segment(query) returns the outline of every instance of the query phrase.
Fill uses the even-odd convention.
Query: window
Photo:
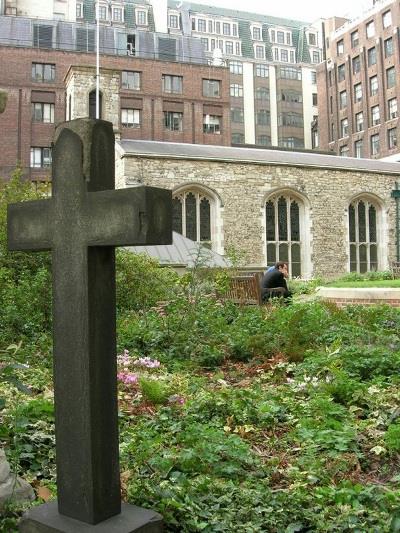
[[[82,27],[76,27],[76,50],[84,52],[95,52],[95,30],[90,28]]]
[[[288,67],[290,66],[286,67],[281,67],[279,73],[280,71],[280,78],[283,79],[287,79],[300,80],[302,79],[301,74],[301,70],[294,67]]]
[[[269,69],[267,65],[260,64],[256,64],[255,70],[256,72],[256,76],[259,77],[264,77],[264,78],[269,76]]]
[[[384,12],[382,16],[382,20],[383,28],[387,28],[392,25],[392,21],[391,10]]]
[[[223,35],[227,35],[227,36],[231,35],[231,25],[228,23],[223,23],[222,28],[223,26]]]
[[[181,112],[164,111],[164,125],[165,129],[172,131],[182,131],[183,129],[183,113]]]
[[[130,128],[140,128],[140,114],[141,114],[139,109],[129,109],[125,108],[127,109],[121,109],[121,124],[123,127]]]
[[[220,95],[220,86],[221,82],[219,80],[203,79],[203,96],[212,97],[219,97]]]
[[[339,103],[340,109],[343,109],[347,107],[347,90],[340,92],[339,99]]]
[[[255,57],[258,59],[264,59],[265,54],[265,50],[264,46],[258,45],[256,45],[255,48]]]
[[[270,112],[267,110],[263,109],[256,111],[256,124],[261,126],[265,126],[270,124]]]
[[[295,52],[292,50],[290,50],[290,61],[291,63],[295,63]]]
[[[230,87],[230,96],[235,97],[243,97],[243,86],[238,84],[231,84]]]
[[[203,115],[203,133],[212,134],[220,134],[221,130],[220,125],[221,121],[221,117],[220,116],[210,115]]]
[[[330,104],[330,113],[333,113],[333,98],[332,94],[329,98]]]
[[[169,27],[173,29],[179,29],[179,16],[175,14],[171,14],[170,16],[169,14]]]
[[[354,86],[354,102],[356,103],[362,101],[362,85],[363,84],[359,83],[355,85]]]
[[[287,45],[291,45],[291,33],[287,32],[286,35],[286,43]]]
[[[356,131],[357,132],[363,131],[364,127],[363,120],[363,112],[360,112],[355,115],[355,119]]]
[[[349,231],[349,243],[350,271],[362,273],[377,270],[378,266],[377,218],[378,211],[375,205],[367,199],[358,199],[350,204],[348,209]]]
[[[209,20],[208,23],[208,33],[213,33],[213,21]]]
[[[341,40],[337,42],[337,55],[342,55],[344,52],[344,42],[345,41]]]
[[[225,53],[229,55],[233,55],[233,42],[231,41],[226,41],[225,44]]]
[[[389,57],[393,55],[393,38],[391,37],[385,40],[384,41],[384,52],[385,58]]]
[[[287,89],[285,89],[278,93],[278,101],[280,100],[289,102],[298,103],[302,103],[303,101],[303,96],[301,92],[298,92],[293,90]]]
[[[369,49],[368,49],[367,53],[368,61],[368,66],[371,66],[376,64],[376,49],[377,48],[373,47]]]
[[[279,61],[279,48],[275,48],[273,49],[274,55],[274,60]]]
[[[242,62],[238,61],[229,61],[229,65],[230,73],[235,74],[239,74],[240,76],[243,72],[243,66]]]
[[[220,22],[215,22],[215,33],[219,34],[221,33],[220,28]]]
[[[116,22],[122,22],[123,20],[123,12],[122,8],[118,8],[116,6],[112,11],[113,21]],[[144,11],[139,11],[139,13],[144,13],[146,16],[146,12]],[[138,24],[147,24],[144,22],[138,22]]]
[[[361,69],[361,65],[360,56],[357,56],[352,59],[352,69],[354,74],[358,73]]]
[[[77,3],[76,6],[76,18],[82,18],[83,16],[83,4],[81,3]]]
[[[312,54],[312,59],[313,63],[319,63],[320,59],[320,56],[318,51],[313,51]]]
[[[104,6],[99,6],[98,8],[98,12],[99,20],[104,21],[108,20],[107,19],[107,8]]]
[[[397,117],[397,97],[388,100],[388,115],[389,120]]]
[[[373,134],[375,135],[371,135],[370,141],[371,151],[371,155],[377,155],[379,152],[379,134]]]
[[[39,82],[55,82],[55,73],[56,69],[55,65],[51,64],[37,63],[32,63],[32,81]]]
[[[231,134],[231,140],[232,144],[244,144],[245,142],[245,137],[243,133],[240,133],[236,132]]]
[[[232,26],[232,34],[233,36],[237,36],[238,35],[238,31],[237,26],[238,25],[234,24]]]
[[[301,147],[299,148],[304,148],[304,144],[302,140],[294,137],[280,137],[278,141],[278,145],[281,147],[290,148],[296,148]]]
[[[359,34],[358,30],[355,30],[355,31],[351,33],[351,47],[354,48],[359,45]]]
[[[397,147],[397,129],[395,126],[394,128],[388,129],[387,136],[388,134],[388,149],[392,149],[396,147]]]
[[[266,101],[270,99],[270,96],[269,89],[265,87],[258,87],[256,90],[255,96],[257,100],[261,100]]]
[[[387,88],[389,88],[394,87],[396,83],[395,68],[393,67],[386,69],[386,76]]]
[[[311,82],[312,84],[316,84],[317,82],[317,78],[316,71],[312,71],[310,72],[311,76]]]
[[[191,19],[192,23],[192,30],[195,31],[196,27],[196,19],[194,18]]]
[[[371,122],[372,126],[378,125],[380,122],[380,112],[379,105],[378,105],[371,107]]]
[[[342,138],[348,136],[348,120],[347,118],[343,118],[340,123],[341,129],[341,136]]]
[[[202,19],[198,19],[197,24],[197,30],[200,32],[206,32],[206,20]]]
[[[311,32],[308,36],[308,41],[309,45],[314,46],[316,45],[316,35],[312,33]]]
[[[288,51],[283,49],[281,51],[281,61],[284,62],[288,62]]]
[[[136,90],[140,90],[141,80],[141,74],[140,72],[128,71],[122,71],[121,78],[121,85],[122,89]]]
[[[277,43],[279,44],[283,44],[285,43],[284,36],[284,32],[280,31],[277,31]]]
[[[269,136],[265,135],[260,135],[258,136],[256,141],[258,145],[267,146],[271,144],[271,140]]]
[[[366,35],[368,39],[373,37],[375,34],[375,32],[374,21],[370,21],[370,22],[366,24]]]
[[[301,276],[302,264],[301,258],[303,245],[301,238],[301,219],[302,205],[297,198],[293,197],[289,194],[284,196],[278,194],[266,202],[265,210],[266,224],[266,260],[267,264],[274,264],[278,261],[287,261],[290,271],[291,277]]]
[[[281,126],[301,127],[302,129],[303,125],[303,115],[299,113],[291,112],[285,112],[278,115],[278,125]]]
[[[209,49],[209,41],[207,37],[203,38],[203,36],[200,40],[203,46],[203,49],[206,51],[210,50]]]
[[[363,144],[363,143],[362,139],[358,139],[360,140],[355,141],[354,146],[354,156],[357,158],[362,158]]]
[[[241,54],[241,43],[236,41],[235,46],[236,55],[240,56]]]
[[[376,76],[374,76],[370,78],[370,95],[373,96],[377,94],[378,92],[378,77]]]
[[[270,30],[270,39],[272,43],[275,43],[276,41],[276,34],[275,30]]]
[[[340,82],[345,80],[345,64],[343,64],[338,66],[338,81]]]
[[[173,230],[196,242],[210,242],[212,237],[211,232],[211,199],[200,192],[194,190],[184,192],[173,197],[172,204],[172,226]]]
[[[54,123],[54,103],[32,103],[32,120],[35,122],[50,123]]]
[[[330,134],[330,141],[334,141],[335,139],[335,124],[333,123],[331,123]]]
[[[53,48],[53,26],[49,25],[41,24],[33,24],[33,46],[39,48]]]
[[[261,40],[261,29],[258,27],[253,27],[252,31],[253,35],[253,39],[256,40]]]
[[[31,168],[39,168],[50,167],[52,162],[51,153],[51,148],[47,147],[31,147],[30,152],[30,164]]]
[[[339,151],[339,155],[342,157],[348,157],[349,153],[349,150],[348,145],[344,145],[340,147]]]
[[[169,93],[182,94],[183,90],[183,77],[181,76],[169,75],[162,75],[162,88],[163,92]]]
[[[313,106],[317,106],[318,104],[318,100],[317,93],[312,93],[312,104]]]
[[[235,107],[231,108],[231,122],[236,123],[243,123],[244,121],[244,109],[242,108]]]

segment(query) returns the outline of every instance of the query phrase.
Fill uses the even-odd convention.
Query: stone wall
[[[278,191],[290,191],[302,201],[304,206],[303,229],[305,255],[303,259],[302,277],[334,277],[349,271],[347,214],[349,202],[359,195],[366,195],[379,206],[378,228],[379,252],[379,270],[387,269],[390,261],[395,259],[395,203],[390,194],[395,185],[396,176],[374,172],[320,168],[313,168],[279,165],[196,160],[141,157],[131,154],[125,154],[124,158],[117,162],[117,178],[120,186],[130,186],[138,183],[167,188],[174,191],[184,186],[193,187],[197,185],[210,191],[216,202],[216,231],[213,248],[221,254],[230,245],[246,253],[247,265],[261,266],[266,264],[265,221],[265,202],[269,195]]]

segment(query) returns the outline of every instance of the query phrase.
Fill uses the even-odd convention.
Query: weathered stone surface
[[[4,451],[0,449],[0,512],[8,502],[16,503],[27,502],[34,500],[35,496],[33,489],[30,484],[10,471],[10,467],[5,455]]]
[[[93,525],[119,514],[121,509],[119,471],[117,402],[115,268],[114,247],[119,245],[168,244],[172,242],[172,215],[170,191],[146,187],[114,191],[114,136],[111,122],[82,119],[59,125],[53,155],[53,186],[52,199],[8,205],[8,246],[10,250],[52,250],[53,298],[53,330],[55,421],[56,441],[58,510],[63,515]],[[45,525],[36,531],[53,531]]]
[[[49,502],[49,503],[33,509],[24,515],[20,525],[20,532],[23,533],[160,533],[162,530],[162,518],[159,514],[149,510],[126,504],[122,504],[121,512],[120,514],[98,524],[94,525],[87,524],[59,514],[57,508],[56,502]]]
[[[265,203],[269,197],[280,191],[291,194],[300,199],[302,205],[303,239],[306,245],[305,256],[305,277],[332,277],[348,272],[349,257],[348,234],[348,206],[350,201],[358,195],[368,198],[379,206],[380,217],[377,221],[377,230],[379,242],[379,270],[387,269],[390,261],[396,259],[396,206],[391,194],[398,177],[376,172],[367,172],[351,170],[281,166],[276,165],[181,159],[177,160],[160,157],[155,158],[120,154],[116,166],[118,188],[138,184],[168,188],[174,191],[184,188],[193,189],[200,188],[214,200],[214,214],[212,222],[214,229],[214,250],[223,254],[229,246],[245,253],[248,265],[260,267],[266,265],[265,222]]]

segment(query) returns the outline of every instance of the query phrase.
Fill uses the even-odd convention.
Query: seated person
[[[263,302],[275,297],[282,297],[286,299],[291,298],[292,294],[288,289],[286,279],[288,276],[288,270],[287,263],[280,261],[275,264],[273,271],[269,269],[264,275],[261,281],[261,293]]]

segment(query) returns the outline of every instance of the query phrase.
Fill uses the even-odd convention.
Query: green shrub
[[[142,394],[145,400],[157,405],[166,403],[171,393],[169,387],[165,384],[158,380],[154,379],[149,379],[142,377],[139,380],[139,382]]]
[[[400,451],[400,423],[396,423],[394,424],[390,424],[386,432],[384,437],[387,448],[390,452],[394,452],[399,453]]]

